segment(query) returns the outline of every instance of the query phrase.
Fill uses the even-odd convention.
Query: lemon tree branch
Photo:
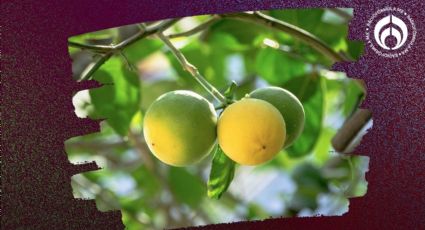
[[[154,34],[160,31],[163,31],[171,26],[176,23],[179,19],[168,19],[170,20],[165,20],[158,24],[150,27],[148,27],[140,31],[129,38],[115,45],[100,45],[82,44],[77,42],[69,41],[68,40],[68,45],[72,47],[90,50],[93,51],[103,53],[110,52],[114,52],[118,50],[121,50],[132,44],[137,41]]]
[[[180,19],[171,19],[169,20],[165,20],[158,24],[144,29],[135,34],[129,38],[123,41],[116,45],[99,45],[83,44],[71,41],[68,41],[68,46],[84,49],[90,50],[94,52],[98,53],[102,56],[98,60],[91,65],[89,67],[84,73],[80,80],[81,81],[90,79],[93,74],[108,60],[112,57],[114,53],[120,52],[125,48],[139,40],[156,33],[164,30],[176,23]]]
[[[196,34],[208,28],[219,20],[219,15],[214,15],[208,20],[189,30],[179,33],[168,35],[169,38],[173,38],[189,36]]]
[[[265,14],[259,12],[249,13],[243,12],[245,13],[239,13],[227,14],[221,15],[221,17],[245,21],[250,22],[270,28],[287,33],[301,41],[309,45],[317,51],[327,57],[331,60],[335,62],[348,62],[353,60],[340,53],[338,53],[317,37],[309,32],[298,27],[288,23]],[[365,87],[364,82],[360,80],[356,80],[356,83],[359,84],[365,94]]]
[[[81,81],[88,80],[105,62],[111,58],[113,54],[112,52],[107,52],[109,53],[104,54],[95,62],[90,65],[89,66],[82,74],[82,75],[79,81]]]
[[[352,116],[347,119],[344,123],[342,127],[341,127],[333,138],[331,142],[335,150],[339,152],[345,152],[350,143],[351,143],[360,132],[365,125],[372,119],[372,114],[369,110],[365,109],[357,109]]]
[[[227,99],[213,86],[201,75],[196,67],[189,62],[180,50],[177,49],[168,38],[162,32],[158,32],[157,34],[158,36],[170,50],[173,54],[178,60],[184,70],[188,72],[194,77],[196,81],[204,87],[212,96],[223,104],[226,105],[227,103]]]
[[[286,22],[277,19],[259,12],[252,13],[242,13],[226,14],[221,16],[223,17],[232,18],[245,21],[251,22],[257,24],[287,33],[316,49],[319,52],[328,57],[332,60],[336,62],[343,61],[349,61],[344,56],[335,51],[314,35],[300,28]]]

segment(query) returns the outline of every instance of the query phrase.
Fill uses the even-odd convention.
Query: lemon
[[[225,154],[234,161],[242,165],[256,165],[264,163],[272,159],[283,147],[285,140],[286,133],[285,122],[279,111],[271,104],[263,100],[246,98],[232,104],[225,109],[218,120],[218,141],[220,146]]]
[[[216,132],[217,116],[215,111],[213,105],[201,96],[193,92],[185,90],[176,90],[162,95],[150,105],[145,115],[143,127],[144,133],[144,137],[151,152],[160,160],[168,165],[177,166],[186,166],[198,162],[210,153],[215,143],[216,137]]]
[[[305,116],[304,108],[298,98],[290,92],[284,89],[277,87],[266,87],[255,90],[250,93],[249,97],[264,100],[270,103],[279,110],[285,121],[286,127],[286,139],[284,147],[289,147],[301,134],[304,128]]]

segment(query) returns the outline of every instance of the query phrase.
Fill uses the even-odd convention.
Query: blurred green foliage
[[[224,154],[219,150],[197,165],[185,168],[166,166],[153,157],[143,140],[142,125],[144,111],[160,94],[177,89],[194,90],[213,102],[212,97],[205,92],[181,66],[175,58],[159,39],[153,36],[138,41],[113,56],[93,75],[93,79],[105,84],[99,88],[78,92],[73,99],[77,116],[95,119],[106,118],[101,124],[101,132],[73,138],[67,141],[66,148],[70,160],[74,163],[94,160],[104,169],[74,176],[72,182],[75,197],[96,199],[97,207],[103,211],[121,208],[124,223],[128,229],[154,229],[267,218],[273,216],[340,215],[348,210],[348,197],[361,196],[367,191],[364,176],[368,166],[367,158],[353,157],[334,153],[330,140],[344,121],[358,105],[363,93],[357,84],[340,73],[329,71],[332,62],[306,44],[299,41],[288,34],[250,23],[225,18],[219,20],[201,32],[193,35],[175,38],[171,40],[209,82],[223,92],[233,80],[237,83],[236,98],[240,98],[256,88],[271,85],[283,87],[294,93],[303,104],[306,114],[305,128],[300,138],[288,149],[280,153],[273,161],[255,168],[236,166],[223,160]],[[271,10],[264,13],[303,29],[318,37],[335,50],[351,58],[359,58],[363,48],[362,44],[347,40],[347,19],[329,10],[309,9],[305,10]],[[72,37],[70,40],[87,44],[117,44],[143,29],[140,25],[130,25]],[[69,51],[73,60],[74,79],[80,80],[86,69],[99,59],[99,54],[71,47]],[[206,21],[210,16],[206,15],[183,19],[164,32],[171,34],[185,31]],[[207,182],[213,159],[212,176],[221,182],[210,181],[209,187],[215,189],[208,196],[221,199],[212,199],[207,196]],[[350,16],[350,11],[337,9],[346,15]],[[222,194],[232,180],[229,190]]]

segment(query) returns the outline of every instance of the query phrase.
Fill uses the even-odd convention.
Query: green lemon
[[[145,115],[143,127],[145,139],[150,150],[157,158],[168,165],[179,166],[187,166],[198,162],[208,155],[214,146],[216,138],[216,130],[217,116],[215,111],[213,105],[201,96],[191,91],[183,90],[176,90],[162,95],[150,105]]]
[[[249,94],[249,98],[255,98],[263,100],[268,102],[278,109],[285,121],[286,127],[286,135],[285,148],[291,145],[301,134],[304,128],[305,116],[304,108],[298,98],[290,92],[284,89],[277,87],[267,87],[261,88],[255,90]]]

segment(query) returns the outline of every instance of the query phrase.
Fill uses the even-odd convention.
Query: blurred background
[[[100,132],[70,139],[65,143],[70,162],[75,164],[95,160],[102,170],[75,175],[71,178],[75,198],[94,199],[100,211],[121,210],[123,222],[128,229],[147,229],[170,228],[276,217],[331,215],[342,215],[348,211],[349,198],[365,195],[368,183],[364,179],[368,166],[368,158],[352,156],[336,152],[331,145],[331,139],[354,112],[364,97],[362,85],[340,73],[329,70],[334,61],[313,49],[311,45],[301,41],[292,35],[267,26],[220,15],[202,15],[176,20],[163,31],[169,39],[212,85],[223,92],[233,80],[238,84],[235,97],[240,98],[257,88],[272,85],[282,87],[291,91],[301,100],[306,113],[306,124],[302,135],[291,147],[281,152],[270,162],[257,167],[237,166],[234,178],[228,190],[219,200],[207,198],[207,183],[211,166],[212,154],[197,165],[181,168],[168,166],[157,160],[150,152],[143,138],[142,125],[144,112],[157,97],[166,92],[178,89],[189,89],[197,92],[213,102],[213,98],[185,71],[166,45],[154,34],[135,40],[121,49],[117,49],[112,52],[96,48],[129,41],[165,22],[151,22],[114,28],[71,37],[69,51],[73,62],[73,76],[76,81],[93,79],[103,83],[103,87],[77,92],[73,99],[76,115],[81,118],[102,119]],[[348,23],[352,15],[351,9],[309,9],[305,10],[274,10],[261,12],[277,20],[306,31],[322,40],[328,47],[349,60],[358,59],[363,49],[363,44],[347,40]],[[356,146],[372,124],[371,119],[361,129],[344,152],[348,152]]]

